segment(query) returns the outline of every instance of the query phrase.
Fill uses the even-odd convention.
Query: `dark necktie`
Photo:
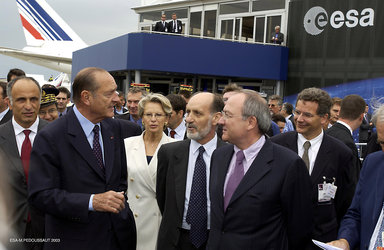
[[[59,116],[60,117],[64,114],[60,113]]]
[[[176,31],[176,21],[174,19],[173,24],[173,29],[175,33]]]
[[[311,143],[308,141],[306,141],[303,146],[304,148],[304,152],[302,158],[305,163],[309,172],[310,169],[310,165],[308,151],[311,146]]]
[[[30,160],[30,156],[32,145],[31,147],[31,142],[29,138],[29,133],[30,135],[31,130],[24,130],[25,138],[22,145],[21,152],[21,159],[27,183],[28,181],[29,166]]]
[[[93,152],[96,157],[98,164],[98,165],[103,171],[103,172],[105,171],[104,168],[102,153],[102,152],[99,140],[99,126],[97,125],[96,124],[93,130],[94,134],[93,143]]]
[[[236,155],[236,160],[234,170],[232,174],[229,178],[226,188],[224,198],[224,210],[225,212],[227,208],[233,194],[244,176],[244,172],[243,161],[245,157],[243,152],[241,149]]]
[[[206,175],[206,165],[203,158],[203,154],[205,150],[203,146],[200,146],[199,150],[199,154],[196,160],[191,190],[186,219],[187,223],[191,224],[190,237],[191,243],[197,248],[201,247],[206,241],[208,236],[207,225],[207,195],[206,188],[207,190]]]
[[[175,138],[175,136],[176,132],[173,130],[171,130],[170,133],[171,138]]]

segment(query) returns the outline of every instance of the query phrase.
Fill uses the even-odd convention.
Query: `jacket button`
[[[134,180],[134,178],[130,178],[130,181],[133,182]]]
[[[139,199],[140,197],[140,195],[136,195],[136,198]]]
[[[138,214],[136,213],[133,215],[136,217],[138,217]]]

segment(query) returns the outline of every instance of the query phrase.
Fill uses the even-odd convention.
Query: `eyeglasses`
[[[152,114],[153,113],[146,113],[142,116],[144,116],[149,119],[152,119],[150,118],[155,117],[155,119],[159,119],[166,116],[165,114],[156,113]]]
[[[47,113],[51,115],[59,111],[56,110],[58,109],[49,109],[48,111],[40,110],[39,113],[41,115],[46,115]]]
[[[302,112],[298,110],[294,110],[294,114],[295,116],[299,116],[301,115],[305,118],[309,119],[314,117],[315,115],[312,114],[307,112]]]

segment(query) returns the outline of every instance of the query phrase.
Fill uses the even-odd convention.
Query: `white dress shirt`
[[[213,153],[217,146],[217,136],[215,133],[215,137],[204,145],[199,144],[196,140],[192,140],[189,148],[189,157],[187,174],[186,187],[184,207],[184,211],[182,224],[182,228],[185,229],[190,230],[190,224],[187,223],[186,220],[191,190],[193,177],[195,166],[196,160],[199,154],[199,146],[203,146],[205,150],[203,154],[203,158],[206,165],[206,170],[207,186],[206,184],[207,192],[207,209],[208,229],[210,229],[210,204],[209,187],[210,169],[210,165],[211,157]]]
[[[24,141],[25,137],[25,135],[23,131],[27,129],[31,130],[30,135],[29,133],[29,138],[31,142],[31,146],[33,146],[33,143],[37,133],[39,121],[39,118],[36,118],[35,122],[28,128],[24,128],[17,123],[14,118],[13,116],[12,118],[12,123],[14,130],[19,154],[21,157],[21,151],[22,145]]]
[[[323,129],[320,134],[316,137],[309,141],[311,143],[311,147],[308,150],[309,161],[310,165],[309,170],[309,174],[311,175],[317,155],[323,139],[324,134]],[[302,134],[298,133],[298,142],[297,140],[298,148],[298,154],[301,158],[303,156],[304,152],[304,143],[309,140],[307,140]]]
[[[0,122],[9,110],[8,106],[7,109],[6,109],[2,112],[0,114]]]
[[[184,140],[184,138],[186,131],[186,127],[184,119],[183,120],[176,129],[173,130],[176,132],[174,136],[174,139],[179,140]],[[170,138],[170,131],[173,129],[168,128],[168,134]]]

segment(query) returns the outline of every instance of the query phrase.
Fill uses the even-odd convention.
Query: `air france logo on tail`
[[[33,0],[16,0],[22,24],[27,37],[29,37],[29,39],[45,41],[72,41],[72,39],[61,27],[57,21],[62,21],[60,20],[55,21],[51,16],[59,18],[57,14],[50,7],[45,1]]]

